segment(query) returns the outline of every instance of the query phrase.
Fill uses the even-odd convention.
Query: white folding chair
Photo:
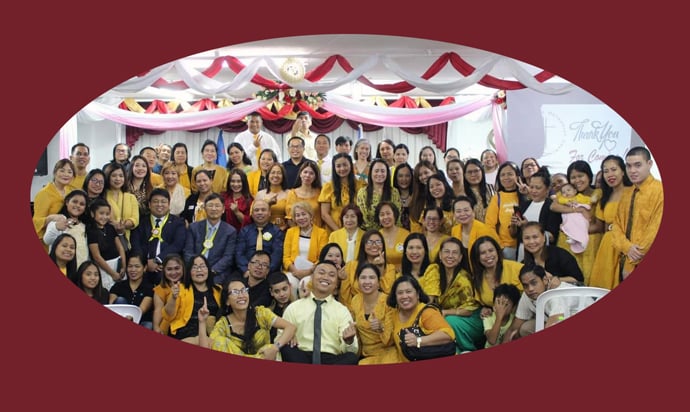
[[[131,316],[134,323],[139,324],[142,316],[142,312],[140,307],[135,305],[127,304],[105,304],[104,306],[109,309],[118,314],[124,317]]]
[[[545,321],[545,306],[550,300],[559,298],[562,299],[567,299],[566,309],[563,315],[564,319],[569,317],[577,313],[593,303],[598,299],[602,297],[610,291],[608,289],[595,287],[579,286],[581,287],[563,288],[558,288],[545,291],[537,298],[536,302],[535,333],[544,329]]]

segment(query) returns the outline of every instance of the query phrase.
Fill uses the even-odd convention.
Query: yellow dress
[[[360,365],[387,364],[394,363],[398,361],[397,353],[393,333],[393,319],[397,314],[394,309],[386,305],[387,293],[379,292],[378,300],[372,314],[383,324],[383,332],[376,332],[371,329],[369,319],[365,314],[363,295],[359,294],[354,296],[351,303],[351,310],[357,329],[362,358],[359,362]]]
[[[406,238],[410,232],[403,228],[398,228],[395,237],[395,241],[390,244],[386,243],[385,257],[388,264],[393,264],[397,271],[400,271],[401,267],[402,259],[404,252],[404,242]],[[384,235],[380,229],[379,231],[383,237]]]
[[[566,242],[567,236],[560,229],[557,244],[558,246],[566,250],[574,256],[583,274],[585,284],[589,284],[589,281],[592,271],[593,264],[601,242],[602,234],[600,233],[590,233],[588,245],[582,253],[575,253],[570,249],[570,245]],[[591,210],[595,210],[598,206],[598,201],[601,197],[601,189],[595,189],[589,197],[590,201],[582,203],[590,203],[592,208]],[[591,202],[592,196],[596,196],[596,202]]]
[[[321,218],[320,207],[319,201],[320,189],[311,197],[307,198],[303,198],[298,195],[295,189],[290,189],[287,195],[285,209],[285,215],[286,219],[292,219],[292,208],[295,203],[303,201],[308,203],[312,206],[313,212],[313,224],[323,229],[324,225]]]
[[[268,308],[258,305],[255,309],[256,318],[259,328],[254,334],[253,341],[255,353],[245,353],[242,348],[243,342],[242,337],[233,333],[227,316],[221,317],[216,323],[209,336],[212,340],[211,349],[229,354],[259,358],[264,358],[258,351],[263,347],[271,345],[270,338],[270,332],[274,322],[278,316]]]
[[[321,190],[318,200],[319,204],[324,203],[330,203],[330,216],[339,228],[342,228],[341,221],[341,213],[344,206],[354,201],[356,199],[349,199],[349,192],[347,183],[343,184],[341,188],[341,205],[337,205],[334,193],[333,182],[330,181],[325,183]],[[364,186],[363,185],[360,180],[356,180],[355,187],[355,197],[359,189]]]
[[[608,289],[612,289],[619,284],[619,272],[620,254],[616,252],[613,246],[613,238],[609,228],[615,218],[618,209],[619,201],[608,201],[603,211],[600,207],[597,207],[595,213],[596,217],[604,222],[604,232],[592,267],[592,271],[587,286],[594,286]]]

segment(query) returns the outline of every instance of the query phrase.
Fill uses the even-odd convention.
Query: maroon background
[[[3,59],[5,139],[5,180],[17,194],[3,203],[4,224],[3,359],[4,387],[2,401],[6,406],[19,405],[24,409],[68,405],[76,409],[112,410],[154,408],[158,410],[220,410],[253,405],[260,410],[287,410],[331,407],[350,410],[380,406],[422,411],[436,405],[498,409],[521,406],[532,409],[586,410],[614,406],[669,408],[685,398],[679,379],[670,375],[688,366],[684,337],[687,329],[687,277],[670,222],[687,222],[687,212],[673,196],[680,192],[676,172],[684,159],[684,136],[678,139],[677,120],[685,107],[683,86],[673,90],[663,75],[689,73],[681,64],[674,27],[684,27],[683,14],[655,2],[655,9],[626,5],[624,10],[602,1],[557,6],[554,2],[511,3],[461,2],[451,12],[428,2],[406,6],[371,2],[317,3],[264,2],[248,4],[233,2],[154,5],[146,2],[121,1],[114,3],[85,2],[68,10],[58,3],[43,5],[21,2],[12,7],[21,9],[0,29],[6,42]],[[127,324],[83,298],[54,268],[34,235],[29,214],[29,191],[34,166],[46,144],[73,114],[95,97],[137,73],[178,58],[220,46],[277,37],[329,33],[382,34],[434,39],[475,47],[525,61],[566,78],[603,100],[630,123],[654,153],[664,178],[666,207],[662,228],[652,251],[634,275],[601,303],[563,325],[509,345],[447,360],[407,365],[347,368],[301,366],[241,359],[181,344]]]

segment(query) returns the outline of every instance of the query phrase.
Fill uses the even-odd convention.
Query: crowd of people
[[[411,157],[407,146],[383,139],[374,150],[370,141],[337,137],[333,154],[329,135],[312,133],[309,113],[300,112],[287,144],[288,158],[280,163],[280,145],[262,127],[259,113],[248,114],[248,131],[239,134],[228,148],[228,166],[217,165],[218,147],[211,139],[201,145],[202,165],[188,165],[185,143],[142,148],[136,156],[126,144],[116,144],[111,161],[99,168],[90,168],[90,148],[81,142],[73,145],[70,157],[55,162],[52,180],[34,196],[33,226],[51,259],[66,277],[91,298],[103,304],[124,303],[141,307],[141,325],[166,336],[226,353],[256,358],[318,364],[377,364],[406,362],[401,345],[432,346],[454,341],[458,354],[502,344],[534,333],[535,301],[545,290],[586,285],[612,289],[627,278],[648,252],[659,227],[664,204],[661,182],[650,174],[652,159],[646,147],[633,147],[623,156],[609,155],[598,165],[574,160],[563,173],[554,174],[533,158],[499,163],[497,154],[489,148],[478,158],[462,158],[459,148],[446,149],[441,163],[428,145]],[[559,322],[567,301],[547,307],[546,327]],[[421,337],[399,332],[411,326],[420,312]],[[430,303],[438,310],[421,311]]]

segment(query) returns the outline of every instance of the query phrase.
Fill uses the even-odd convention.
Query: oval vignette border
[[[673,340],[656,332],[669,330],[675,309],[667,294],[654,293],[642,282],[652,276],[671,276],[662,282],[677,291],[685,281],[671,270],[669,224],[677,214],[678,205],[670,205],[668,191],[661,231],[648,258],[631,278],[600,304],[562,328],[503,347],[455,358],[408,365],[348,368],[277,365],[221,355],[136,330],[82,300],[73,301],[74,289],[60,278],[34,236],[25,199],[10,203],[8,239],[19,246],[9,248],[7,276],[11,290],[4,302],[9,327],[18,328],[17,337],[8,332],[8,360],[15,389],[4,402],[38,406],[103,404],[105,410],[120,409],[106,388],[112,384],[142,407],[199,407],[198,402],[211,401],[203,407],[239,406],[267,402],[270,408],[296,409],[339,405],[392,406],[404,400],[411,406],[420,407],[452,403],[460,390],[464,405],[482,405],[501,388],[507,401],[516,399],[507,377],[497,382],[497,376],[513,376],[515,389],[528,387],[519,381],[524,375],[533,382],[534,395],[523,395],[526,403],[539,393],[545,406],[568,397],[566,409],[587,407],[594,397],[599,405],[634,406],[656,397],[655,406],[673,405],[680,385],[665,381],[665,365],[676,363]],[[671,165],[681,152],[660,141],[678,133],[670,127],[681,106],[663,105],[663,91],[646,87],[633,93],[631,86],[652,80],[660,64],[674,64],[672,47],[659,31],[641,34],[631,18],[623,19],[616,7],[598,3],[597,11],[616,37],[606,41],[598,30],[582,28],[592,17],[589,9],[573,10],[564,16],[537,16],[519,9],[494,8],[499,15],[515,17],[509,20],[489,16],[482,6],[463,6],[463,23],[443,16],[442,5],[414,11],[391,10],[382,5],[351,3],[337,14],[319,13],[322,3],[294,8],[279,2],[268,16],[262,17],[263,6],[253,10],[235,5],[220,6],[228,17],[220,22],[208,21],[208,4],[195,4],[196,10],[163,9],[138,2],[134,24],[127,0],[98,20],[67,16],[58,22],[47,5],[41,16],[30,16],[43,37],[12,45],[5,51],[23,58],[19,75],[27,81],[7,85],[6,101],[13,100],[13,115],[7,117],[13,150],[7,161],[21,176],[17,186],[26,200],[34,162],[49,140],[72,115],[101,92],[138,73],[165,62],[216,47],[278,37],[318,34],[386,34],[450,42],[494,52],[553,71],[601,99],[631,124],[655,156],[666,187],[674,187]],[[186,20],[199,23],[144,26],[147,17],[156,22]],[[639,44],[647,44],[654,38],[656,49],[644,48],[651,61],[642,63]],[[195,385],[209,391],[208,397],[194,397]],[[560,391],[563,382],[571,382],[578,391]],[[82,38],[95,35],[95,44],[82,45]],[[642,18],[650,18],[649,11],[629,11]],[[34,107],[51,108],[36,118]],[[663,22],[668,26],[674,15],[667,11]],[[547,383],[553,376],[559,382]]]

